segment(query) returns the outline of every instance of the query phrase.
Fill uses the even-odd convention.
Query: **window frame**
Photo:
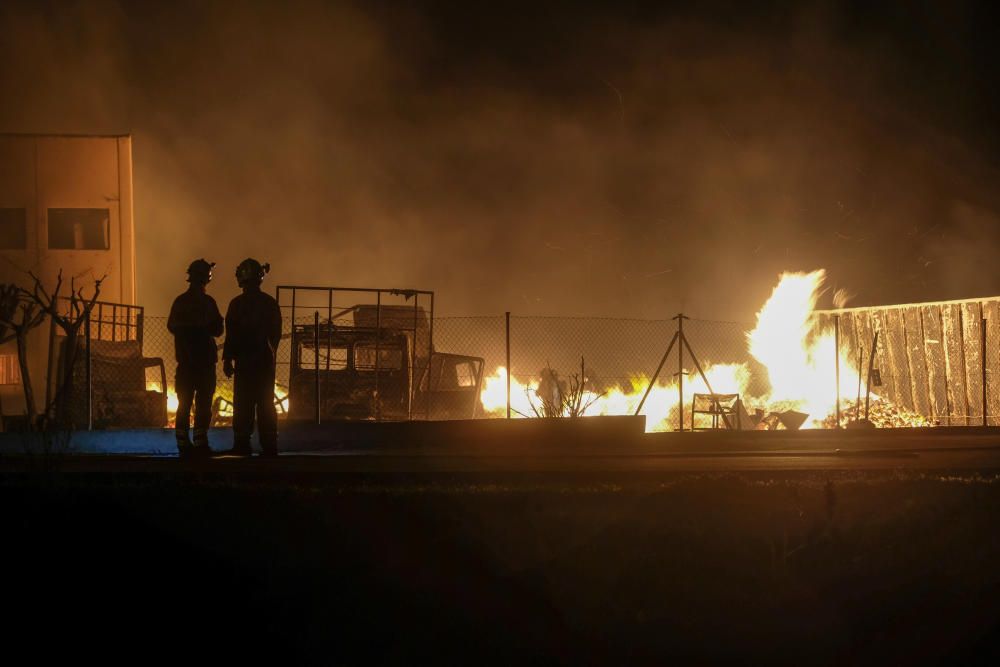
[[[107,207],[47,207],[46,212],[46,249],[50,251],[73,251],[96,252],[105,252],[112,249],[111,209]],[[103,218],[104,226],[102,233],[104,240],[104,247],[89,247],[85,245],[81,247],[76,247],[75,242],[76,233],[75,228],[77,221],[72,221],[73,227],[71,231],[74,238],[73,246],[62,245],[58,246],[53,246],[53,213],[60,215],[66,212],[75,212],[73,211],[101,212],[105,214]],[[82,235],[83,241],[87,240],[86,228]],[[69,221],[58,220],[55,224],[64,224]]]
[[[21,211],[21,225],[22,245],[18,246],[6,246],[0,243],[0,251],[23,251],[28,250],[28,222],[27,207],[11,207],[5,206],[0,208],[0,222],[4,221],[4,212]],[[3,240],[3,234],[0,232],[0,240]],[[0,225],[1,230],[3,225]]]

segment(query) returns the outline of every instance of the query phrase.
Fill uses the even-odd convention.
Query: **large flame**
[[[747,352],[766,369],[767,377],[756,385],[769,387],[763,396],[754,396],[749,393],[751,374],[747,363],[702,364],[712,391],[718,394],[738,393],[747,411],[762,410],[765,414],[795,409],[808,415],[803,428],[817,428],[835,411],[837,398],[835,335],[831,329],[817,330],[814,311],[825,277],[823,269],[807,273],[783,273],[770,297],[758,313],[755,328],[747,333]],[[636,377],[625,387],[609,387],[600,395],[586,393],[584,402],[593,401],[586,415],[634,414],[649,384],[648,377]],[[640,413],[646,415],[648,431],[670,430],[677,427],[679,394],[677,383],[656,381]],[[512,417],[531,417],[539,413],[539,380],[512,376],[510,394]],[[484,412],[501,417],[506,413],[507,369],[501,366],[484,381],[481,397]],[[695,393],[710,393],[708,385],[698,373],[689,373],[683,385],[683,402],[685,409],[685,429],[690,427],[690,408]],[[842,396],[850,396],[859,386],[859,372],[842,349],[840,355],[840,388]]]
[[[749,352],[767,371],[770,393],[757,401],[768,406],[792,409],[810,415],[803,428],[816,427],[836,409],[837,389],[836,340],[832,329],[817,330],[814,315],[815,306],[825,278],[825,271],[819,270],[808,273],[783,273],[771,296],[758,313],[756,328],[747,334]],[[858,371],[842,350],[840,354],[840,394],[847,397],[856,389],[859,379]]]

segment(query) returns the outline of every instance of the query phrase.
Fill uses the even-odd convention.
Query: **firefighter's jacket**
[[[176,360],[179,366],[194,368],[214,366],[218,359],[215,338],[223,334],[223,319],[215,300],[209,295],[197,289],[189,289],[174,300],[170,312],[167,325],[170,333],[174,335]]]
[[[223,358],[235,362],[237,373],[241,370],[273,370],[276,359],[275,355],[282,334],[282,319],[280,309],[276,300],[258,288],[246,288],[243,293],[237,296],[230,302],[226,316],[226,337],[223,350]]]

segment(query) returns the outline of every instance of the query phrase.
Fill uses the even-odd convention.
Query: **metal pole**
[[[839,360],[840,338],[840,315],[835,315],[834,319],[835,323],[835,354],[836,398],[836,426],[839,430],[841,426],[841,407],[840,384],[840,364]]]
[[[332,343],[332,323],[333,292],[331,289],[328,293],[328,305],[327,328],[327,348],[326,371],[330,370]]]
[[[871,387],[871,379],[874,359],[877,352],[877,344],[879,336],[879,332],[877,329],[874,334],[869,358],[869,362],[867,376],[866,389],[865,420],[869,421],[869,414]]]
[[[320,318],[318,309],[314,313],[314,364],[315,372],[314,385],[315,389],[314,393],[315,399],[315,424],[321,424],[321,402],[320,379],[320,356],[319,333],[319,324]]]
[[[418,312],[419,295],[414,293],[413,298],[414,302],[412,338],[410,341],[409,368],[409,374],[410,378],[407,408],[407,419],[412,421],[413,415],[413,405],[415,393],[417,389],[417,383],[421,380],[417,376],[415,365],[416,365],[416,348],[418,336]]]
[[[676,331],[649,382],[649,384],[634,414],[639,415],[660,373],[674,346],[678,339],[678,335]]]
[[[510,311],[505,312],[506,328],[506,418],[511,419],[511,357],[510,334]]]
[[[706,386],[712,399],[712,403],[716,412],[713,416],[713,428],[717,428],[718,422],[718,416],[721,415],[727,430],[731,430],[732,426],[724,413],[723,414],[721,403],[718,399],[714,391],[711,387],[709,381],[688,341],[683,337],[682,342],[687,348],[695,367]],[[691,427],[692,433],[695,429],[694,422],[694,410],[692,410],[692,422]]]
[[[93,430],[93,398],[92,375],[91,331],[90,313],[87,312],[84,324],[85,332],[85,362],[86,386],[87,431]]]
[[[863,342],[861,339],[860,333],[858,333],[855,338],[855,339],[858,344],[858,359],[856,368],[858,373],[857,394],[854,413],[854,421],[857,422],[860,417],[860,402],[862,381],[861,370],[863,366],[864,355]]]
[[[332,353],[332,332],[333,324],[332,320],[333,292],[332,290],[328,292],[328,314],[326,331],[327,329],[327,350],[325,367],[328,374],[329,373]],[[325,381],[329,377],[328,375],[323,377]]]
[[[381,291],[377,291],[377,298],[376,322],[375,343],[375,403],[376,421],[381,421],[381,403],[379,393],[379,383],[380,365],[379,361],[380,351],[381,319]]]
[[[434,322],[435,302],[435,293],[431,291],[430,296],[429,332],[428,347],[429,354],[433,354],[434,346],[433,342],[435,321]]]
[[[987,368],[986,364],[987,344],[987,320],[984,318],[981,319],[981,370],[982,392],[982,426],[988,426],[987,393]]]
[[[678,332],[677,330],[678,339],[682,344],[678,345],[678,394],[679,400],[678,404],[679,410],[679,431],[684,432],[683,379],[684,372],[683,367],[683,344],[685,340],[683,330],[683,320],[687,318],[680,312],[675,318],[678,323]]]
[[[427,404],[425,410],[427,419],[429,420],[432,412],[432,405],[434,393],[431,390],[431,374],[432,368],[431,363],[433,355],[434,349],[433,339],[434,335],[435,315],[435,296],[434,291],[430,292],[429,315],[428,313],[429,321],[428,351],[426,375],[428,380],[427,388],[428,394]]]

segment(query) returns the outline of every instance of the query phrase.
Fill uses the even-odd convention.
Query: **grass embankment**
[[[904,663],[984,657],[1000,625],[1000,483],[980,478],[809,476],[786,481],[734,476],[584,478],[540,476],[335,477],[293,485],[249,484],[213,479],[68,475],[41,485],[38,478],[7,477],[0,488],[6,511],[4,604],[16,620],[5,633],[45,654],[54,651],[143,659],[150,656],[302,659],[365,662],[474,654],[503,660],[531,655],[578,661],[655,658]]]

